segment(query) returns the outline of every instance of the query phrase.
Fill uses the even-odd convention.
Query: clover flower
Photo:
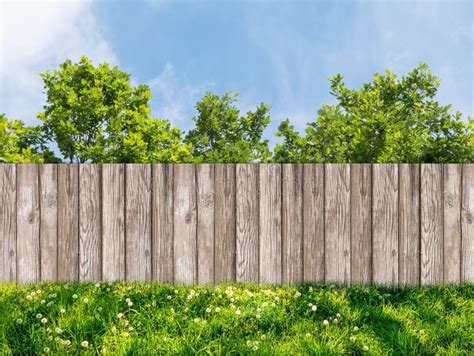
[[[81,346],[84,348],[88,348],[89,346],[89,342],[86,340],[85,340],[81,342]]]

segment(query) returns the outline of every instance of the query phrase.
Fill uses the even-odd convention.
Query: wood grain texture
[[[16,208],[17,198],[16,189],[16,165],[12,164],[0,164],[0,282],[15,282],[17,277],[16,260],[17,255],[16,246]]]
[[[98,281],[102,279],[102,247],[101,230],[102,226],[101,215],[101,165],[83,164],[79,166],[79,270],[79,281]]]
[[[41,164],[39,167],[40,213],[40,242],[41,264],[41,281],[56,281],[58,276],[57,266],[58,260],[57,256],[58,248],[58,239],[57,232],[58,226],[57,213],[57,166],[54,164]]]
[[[474,282],[474,164],[463,164],[462,169],[462,208],[461,212],[462,244],[461,267],[461,281]]]
[[[214,284],[214,277],[215,273],[214,268],[214,237],[214,230],[215,226],[214,213],[214,197],[215,193],[214,178],[214,164],[201,164],[196,166],[197,190],[197,255],[198,261],[197,274],[197,280],[198,284],[206,285]]]
[[[372,231],[371,200],[372,187],[371,183],[371,164],[351,164],[350,168],[351,172],[351,284],[370,284],[372,280],[372,270],[371,266],[372,256],[372,239],[371,235]]]
[[[304,164],[303,167],[303,219],[304,223],[303,232],[303,278],[304,282],[319,282],[324,281],[324,247],[325,241],[324,229],[324,201],[325,197],[324,188],[324,164]]]
[[[215,167],[215,283],[235,281],[236,269],[236,262],[235,258],[236,250],[235,192],[235,164],[216,164]]]
[[[443,283],[448,284],[459,283],[461,275],[461,261],[460,257],[461,253],[461,179],[462,165],[458,164],[443,164],[443,188],[444,192],[443,201],[443,212],[444,216],[443,223],[443,240],[444,244],[443,249]]]
[[[372,172],[373,206],[372,210],[373,216],[372,222],[373,274],[373,282],[382,285],[393,285],[398,284],[398,227],[398,166],[395,164],[378,164],[373,166]]]
[[[443,282],[443,183],[443,166],[440,164],[423,164],[421,167],[421,262],[421,285],[431,285]]]
[[[303,181],[303,166],[300,164],[283,164],[282,167],[282,283],[289,284],[301,283],[303,280]]]
[[[399,284],[406,285],[416,286],[420,284],[420,168],[419,164],[399,164]]]
[[[79,172],[79,164],[60,164],[57,166],[58,172],[58,281],[78,281],[79,277]]]
[[[125,183],[125,192],[126,196],[125,203],[126,255],[125,259],[126,267],[126,280],[141,281],[146,281],[151,280],[152,261],[151,260],[151,166],[144,164],[126,164],[125,169],[126,174]]]
[[[19,164],[17,167],[17,279],[18,283],[27,283],[40,281],[40,219],[39,194],[38,165],[34,164]]]
[[[236,282],[244,282],[259,283],[259,278],[258,252],[259,247],[258,236],[258,208],[258,164],[240,164],[236,166]]]
[[[197,268],[196,237],[197,226],[195,178],[195,165],[191,164],[180,164],[174,166],[174,268],[174,281],[178,284],[195,284],[197,281]]]
[[[103,247],[102,252],[102,269],[103,279],[106,281],[125,280],[125,171],[124,164],[102,164],[102,243]]]
[[[172,283],[173,281],[173,165],[169,164],[154,164],[152,171],[152,243],[153,250],[152,253],[153,260],[152,272],[153,280]]]
[[[326,164],[325,177],[326,186],[325,195],[325,282],[350,283],[351,270],[350,241],[350,213],[350,166],[339,164]]]
[[[282,202],[281,195],[281,164],[259,164],[259,190],[260,194],[259,205],[259,269],[260,283],[281,283],[282,272],[281,227],[281,206]]]

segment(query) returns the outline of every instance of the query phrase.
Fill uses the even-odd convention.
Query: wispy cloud
[[[146,83],[149,85],[153,95],[152,104],[153,115],[162,118],[168,119],[174,124],[184,130],[188,130],[192,125],[192,117],[195,112],[193,105],[198,102],[205,93],[208,90],[213,86],[209,83],[205,83],[200,85],[193,85],[189,83],[184,75],[178,74],[172,64],[167,63],[161,73]]]
[[[21,119],[29,123],[36,122],[36,114],[41,110],[44,103],[43,85],[39,74],[46,70],[54,69],[67,58],[76,60],[83,54],[88,56],[96,62],[106,61],[113,64],[117,64],[118,60],[113,50],[106,40],[102,37],[98,20],[94,15],[93,4],[87,1],[52,1],[48,2],[38,1],[0,2],[1,35],[0,70],[0,111],[5,113],[8,117]]]

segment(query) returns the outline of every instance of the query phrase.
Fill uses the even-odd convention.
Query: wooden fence
[[[211,284],[229,281],[267,283],[293,283],[319,281],[353,284],[423,285],[474,281],[474,164],[340,164],[179,164],[99,164],[19,165],[0,164],[0,281],[28,282],[50,280],[68,281],[127,280],[152,280],[190,284]]]

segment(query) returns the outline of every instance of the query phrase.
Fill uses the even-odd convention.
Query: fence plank
[[[102,257],[101,222],[101,174],[100,165],[82,164],[79,168],[79,252],[79,277],[80,281],[99,281],[102,277],[102,270],[101,261]]]
[[[174,242],[174,279],[175,283],[194,284],[197,280],[196,234],[196,205],[195,182],[195,165],[189,164],[180,164],[174,166]]]
[[[153,260],[152,273],[153,279],[162,282],[173,282],[173,165],[169,164],[154,164],[152,171],[152,245],[153,249],[152,254],[152,262]]]
[[[421,285],[427,285],[443,283],[443,207],[442,200],[443,196],[442,192],[443,186],[443,166],[440,164],[423,164],[421,167],[421,261]]]
[[[462,169],[462,212],[461,210],[462,218],[462,245],[461,268],[461,280],[463,281],[474,282],[474,229],[473,225],[474,217],[474,164],[463,164]]]
[[[324,164],[303,164],[303,207],[303,220],[304,224],[303,229],[303,278],[304,282],[311,282],[324,281],[324,257],[325,253],[324,248],[324,201],[325,197],[324,186]]]
[[[17,282],[22,283],[36,282],[40,280],[40,242],[39,196],[38,165],[34,164],[19,164],[17,167],[17,185],[18,183],[17,197]]]
[[[325,172],[326,189],[325,194],[325,277],[326,282],[346,283],[350,283],[350,260],[351,262],[350,252],[350,166],[341,164],[327,164]]]
[[[123,164],[102,164],[102,243],[104,247],[102,253],[102,267],[103,279],[107,281],[125,280],[125,173]]]
[[[373,166],[373,223],[372,227],[373,239],[373,281],[378,284],[385,285],[398,283],[398,166],[395,164],[378,164]]]
[[[259,164],[259,190],[260,194],[259,207],[259,274],[261,283],[281,283],[282,270],[281,239],[281,164]]]
[[[16,165],[10,164],[0,164],[0,282],[15,282],[17,277],[16,262],[17,253],[16,248],[16,226],[17,228],[16,219]]]
[[[452,283],[460,283],[461,267],[460,255],[461,253],[461,178],[462,166],[458,164],[445,164],[443,167],[443,188],[444,192],[443,201],[443,212],[444,216],[443,223],[443,273],[443,281],[445,284]]]
[[[57,255],[58,249],[57,222],[57,166],[54,164],[40,164],[39,169],[40,211],[40,242],[41,264],[41,281],[56,281],[58,276],[57,266],[58,260]]]
[[[402,285],[410,285],[414,286],[419,285],[420,281],[420,166],[417,164],[400,164],[399,167],[399,259],[399,283]]]
[[[57,166],[58,172],[58,281],[78,281],[79,275],[79,243],[78,239],[79,235],[78,227],[79,217],[78,211],[79,207],[78,170],[79,168],[78,164],[61,164]]]
[[[126,255],[125,259],[126,265],[126,280],[145,281],[151,280],[151,271],[152,267],[151,254],[151,166],[144,164],[126,164],[125,169],[126,174],[125,183],[125,192],[126,196],[125,203]]]
[[[239,164],[236,168],[236,282],[250,282],[259,283],[258,248],[259,248],[258,241],[258,165],[254,164]]]
[[[215,225],[214,216],[215,213],[214,208],[214,164],[201,164],[196,166],[197,190],[197,255],[198,261],[197,274],[197,280],[199,284],[213,284],[215,275],[214,266],[214,229]]]
[[[371,235],[372,231],[371,202],[371,164],[353,164],[350,166],[351,174],[351,284],[369,284],[372,280],[371,262],[372,256],[372,240]]]
[[[236,245],[235,198],[235,164],[216,164],[215,167],[215,282],[218,283],[231,281],[235,281],[235,271],[236,259],[235,261]]]
[[[288,284],[301,283],[303,280],[303,186],[302,180],[303,176],[303,166],[300,164],[283,164],[282,167],[282,283]]]

